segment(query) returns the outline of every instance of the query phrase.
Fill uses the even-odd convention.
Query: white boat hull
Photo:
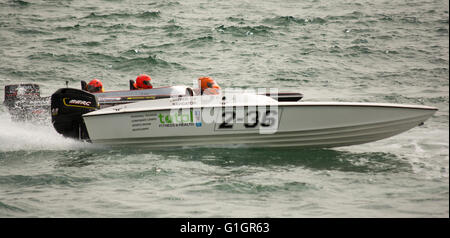
[[[231,104],[223,106],[216,105],[200,107],[195,102],[182,105],[171,104],[167,107],[156,107],[155,101],[149,101],[104,109],[83,115],[90,139],[93,143],[111,145],[134,145],[142,147],[159,148],[191,146],[212,146],[235,145],[247,147],[334,147],[360,144],[380,140],[401,133],[421,124],[435,113],[437,109],[432,107],[391,104],[359,103],[325,103],[291,102],[261,102],[249,107],[244,104]],[[209,113],[214,120],[206,120],[198,115],[200,111],[202,115]],[[266,114],[277,122],[264,118]],[[258,114],[258,122],[254,119]]]

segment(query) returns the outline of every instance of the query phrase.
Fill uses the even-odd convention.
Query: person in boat
[[[87,91],[91,93],[97,93],[104,92],[104,90],[103,85],[101,81],[95,78],[89,82],[86,86],[86,91]]]
[[[130,89],[133,90],[148,89],[152,89],[153,87],[150,81],[151,81],[151,77],[145,74],[141,74],[136,78],[136,82],[130,80]]]
[[[211,78],[209,77],[200,77],[198,80],[202,95],[216,95],[220,94],[221,87]]]

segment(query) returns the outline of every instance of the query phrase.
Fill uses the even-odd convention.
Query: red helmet
[[[145,74],[140,74],[136,79],[135,87],[139,89],[149,89],[153,88],[152,84],[150,83],[151,79],[150,76],[149,76]]]
[[[90,81],[87,86],[87,91],[91,92],[92,93],[103,92],[104,90],[103,91],[103,86],[101,81],[97,79],[94,79]]]

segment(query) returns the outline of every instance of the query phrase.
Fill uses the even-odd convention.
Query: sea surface
[[[270,88],[304,93],[304,101],[336,101],[379,102],[426,105],[436,107],[440,110],[423,125],[396,136],[367,144],[329,149],[254,149],[238,147],[207,147],[158,150],[102,147],[65,138],[56,133],[48,121],[38,122],[13,122],[5,107],[0,107],[0,217],[297,217],[449,217],[449,2],[445,0],[338,0],[334,1],[318,0],[232,0],[165,0],[143,1],[109,0],[0,0],[0,95],[4,95],[4,85],[30,82],[40,84],[42,96],[49,96],[68,81],[69,85],[78,88],[81,80],[102,79],[106,91],[127,89],[129,80],[142,73],[150,74],[154,86],[189,85],[200,76],[211,76],[224,88]]]

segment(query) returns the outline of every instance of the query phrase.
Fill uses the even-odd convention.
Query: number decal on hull
[[[226,111],[222,113],[222,118],[223,122],[219,125],[219,129],[232,129],[233,127],[233,121],[235,120],[236,116],[236,115],[235,111]]]
[[[219,123],[216,124],[216,130],[242,130],[263,128],[272,127],[278,125],[278,110],[262,109],[250,108],[246,107],[244,108],[240,108],[237,110],[244,110],[243,113],[237,113],[236,108],[233,108],[233,110],[223,110]],[[240,116],[244,118],[239,118]]]

